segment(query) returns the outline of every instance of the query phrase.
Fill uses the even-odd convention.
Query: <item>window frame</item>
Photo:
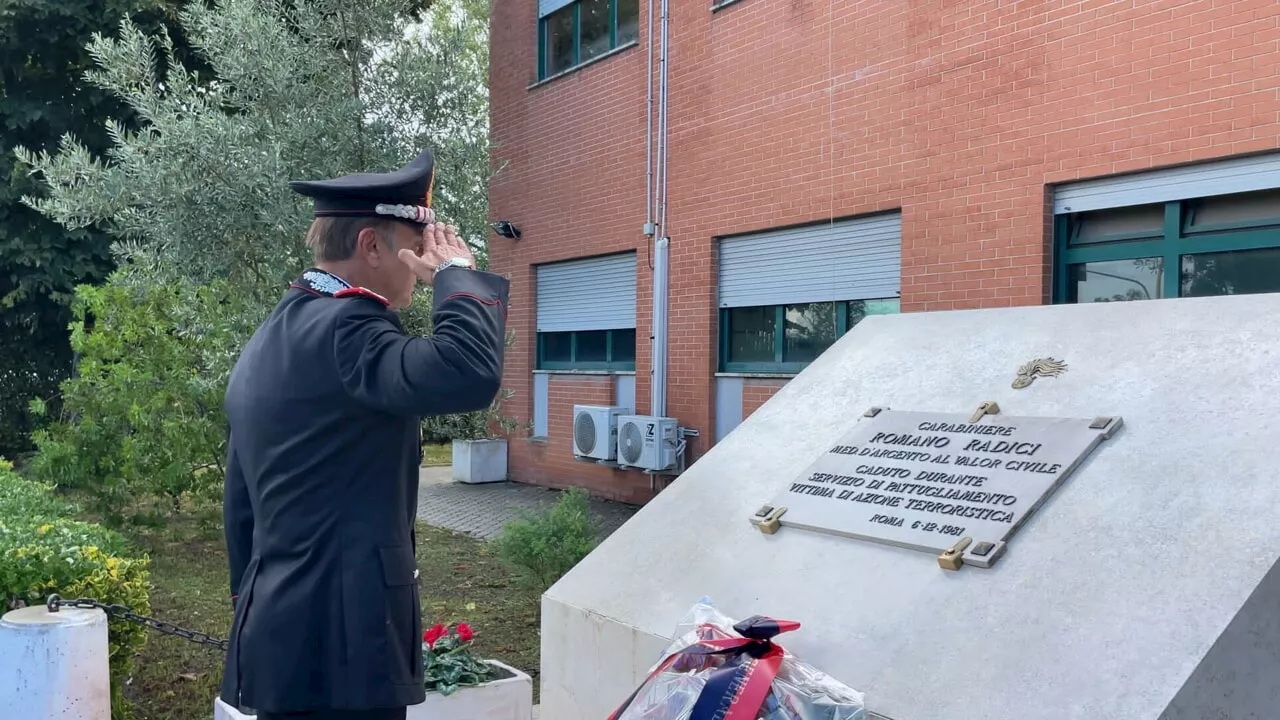
[[[573,71],[597,59],[620,49],[618,41],[618,8],[619,0],[609,0],[610,33],[610,42],[608,50],[595,58],[585,61],[581,60],[581,8],[583,0],[574,0],[565,7],[572,8],[573,60],[569,66],[553,74],[547,72],[548,58],[548,18],[564,10],[564,7],[546,16],[538,18],[537,24],[538,46],[537,69],[537,82],[544,82],[550,79]]]
[[[612,328],[614,329],[559,331],[553,334],[567,333],[570,335],[571,361],[546,361],[545,356],[545,340],[547,335],[554,333],[540,332],[536,333],[536,361],[535,366],[536,370],[553,371],[602,371],[635,372],[636,360],[613,360],[615,339],[615,333],[635,332],[635,328]],[[602,332],[606,333],[606,361],[585,361],[581,362],[576,360],[578,334],[583,333]]]
[[[773,346],[774,358],[773,362],[733,362],[729,360],[732,340],[731,312],[748,308],[744,307],[720,308],[719,313],[719,372],[730,374],[764,374],[795,375],[804,370],[812,361],[787,362],[783,360],[786,341],[785,311],[788,306],[830,303],[836,304],[837,332],[836,337],[837,341],[851,329],[848,323],[850,303],[895,300],[900,301],[900,295],[889,298],[871,298],[830,301],[788,303],[775,305],[751,306],[750,307],[773,308],[775,325]]]
[[[1165,269],[1160,299],[1181,298],[1181,258],[1185,255],[1264,249],[1280,247],[1280,216],[1273,220],[1254,220],[1194,227],[1190,224],[1190,205],[1215,196],[1165,202],[1162,235],[1157,238],[1131,240],[1121,236],[1074,247],[1069,244],[1075,230],[1072,223],[1073,213],[1054,216],[1053,304],[1069,304],[1071,271],[1074,266],[1089,263],[1157,257],[1161,258]]]

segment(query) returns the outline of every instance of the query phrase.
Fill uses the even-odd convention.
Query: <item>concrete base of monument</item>
[[[1280,495],[1274,472],[1280,462],[1280,294],[875,316],[866,318],[550,589],[542,598],[542,715],[560,720],[605,718],[643,680],[681,616],[704,594],[734,618],[758,613],[799,621],[803,628],[778,639],[790,652],[865,694],[869,710],[893,720],[998,720],[1270,718],[1280,703],[1280,615],[1280,525],[1274,518]],[[750,520],[763,506],[784,504],[788,489],[862,423],[869,408],[958,415],[955,447],[970,443],[968,419],[988,400],[998,404],[999,414],[978,417],[978,425],[1016,425],[1019,418],[1062,418],[1091,427],[1095,418],[1123,417],[1123,427],[1100,443],[1024,516],[992,566],[943,570],[938,552],[908,538],[900,546],[789,525],[767,535]],[[1019,369],[1031,361],[1048,358],[1066,363],[1065,371],[1015,383]],[[872,476],[889,461],[852,458],[848,474]],[[1020,462],[1034,460],[1035,446],[1013,443]],[[836,523],[809,508],[806,523]],[[1007,484],[1017,478],[972,471]],[[1044,444],[1050,451],[1058,430],[1049,429]]]
[[[461,688],[447,697],[433,692],[428,694],[425,702],[408,708],[405,720],[534,720],[531,677],[523,672],[498,661],[486,660],[501,669],[502,678],[479,686]],[[256,720],[256,716],[245,715],[225,704],[219,699],[215,699],[215,720]]]

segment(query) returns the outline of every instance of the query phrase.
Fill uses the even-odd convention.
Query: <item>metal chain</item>
[[[167,622],[136,614],[129,608],[120,604],[106,605],[93,599],[85,598],[65,601],[55,594],[48,597],[47,606],[48,612],[55,613],[62,607],[70,607],[80,609],[102,609],[108,616],[140,624],[162,634],[174,636],[188,640],[198,644],[206,645],[226,651],[228,647],[228,641],[216,638],[201,632],[183,628]]]

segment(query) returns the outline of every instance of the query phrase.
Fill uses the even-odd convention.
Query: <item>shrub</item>
[[[240,293],[223,283],[201,286],[161,284],[118,273],[105,286],[78,288],[71,342],[80,359],[78,375],[62,383],[62,418],[33,435],[39,450],[29,470],[34,479],[85,491],[93,509],[112,522],[121,519],[121,512],[140,502],[157,501],[174,510],[186,493],[213,501],[220,498],[225,454],[226,426],[222,403],[226,380],[238,351],[261,311]]]
[[[9,463],[0,458],[0,595],[5,607],[42,604],[55,592],[65,598],[91,597],[105,604],[122,604],[141,614],[149,614],[148,559],[133,557],[123,537],[98,525],[70,519],[78,508],[59,499],[49,486],[18,477]],[[136,624],[112,622],[109,627],[109,650],[113,719],[118,720],[131,716],[121,693],[132,671],[134,655],[146,641],[146,628]]]
[[[507,524],[501,536],[494,541],[499,557],[514,567],[526,582],[537,584],[542,589],[548,588],[593,550],[596,544],[596,532],[589,514],[589,495],[579,487],[565,491],[554,506],[538,513],[525,513],[522,519]]]
[[[456,440],[480,440],[500,438],[521,429],[528,430],[533,426],[530,422],[522,422],[505,412],[505,406],[515,397],[515,392],[508,388],[501,388],[488,408],[466,413],[457,413],[425,417],[421,422],[423,443],[438,443]],[[432,331],[431,317],[432,297],[430,287],[420,290],[412,305],[400,314],[407,335],[428,336]],[[515,344],[515,333],[509,330],[504,339],[505,352],[509,357]]]
[[[514,391],[502,387],[488,408],[467,413],[458,413],[426,417],[422,419],[423,441],[429,443],[448,442],[454,440],[482,440],[499,438],[524,426],[519,421],[503,412],[503,406],[515,396]]]

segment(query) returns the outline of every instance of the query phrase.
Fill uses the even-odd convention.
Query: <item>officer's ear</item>
[[[359,232],[356,239],[355,254],[361,257],[372,267],[376,268],[386,261],[386,256],[390,249],[386,244],[382,242],[378,231],[370,227],[364,227]]]

